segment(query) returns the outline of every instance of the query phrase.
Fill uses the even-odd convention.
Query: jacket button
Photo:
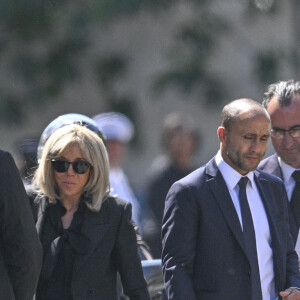
[[[94,290],[90,289],[88,291],[88,295],[91,296],[93,296],[95,294]]]
[[[247,274],[250,278],[251,274],[251,272],[252,271],[248,270]]]
[[[236,272],[234,268],[230,268],[229,270],[228,268],[228,274],[231,275],[235,275]]]

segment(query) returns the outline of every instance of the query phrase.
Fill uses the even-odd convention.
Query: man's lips
[[[247,155],[244,157],[248,160],[252,161],[256,161],[261,159],[261,156],[257,156]]]

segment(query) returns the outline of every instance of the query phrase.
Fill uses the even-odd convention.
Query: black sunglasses
[[[91,165],[87,162],[83,160],[77,160],[73,162],[70,162],[66,160],[60,159],[51,159],[52,167],[53,165],[54,170],[60,173],[63,173],[68,171],[70,165],[72,165],[73,170],[78,174],[83,174],[87,172]]]

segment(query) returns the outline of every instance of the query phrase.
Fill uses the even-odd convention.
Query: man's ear
[[[226,139],[227,133],[226,129],[222,126],[218,127],[217,133],[220,141],[222,143],[224,143]]]

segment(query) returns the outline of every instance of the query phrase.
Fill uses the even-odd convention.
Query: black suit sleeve
[[[286,235],[287,237],[286,263],[286,272],[285,285],[283,289],[291,287],[296,287],[300,288],[300,279],[298,265],[298,257],[294,249],[295,244],[293,240],[292,235],[287,233]],[[285,212],[286,210],[285,217],[286,215],[285,224],[286,224],[288,228],[287,228],[286,232],[291,232],[291,231],[288,225],[290,225],[288,219],[290,217],[288,213],[288,201],[286,191],[283,184],[281,184],[282,196],[283,202],[285,205]]]
[[[13,289],[14,295],[16,300],[32,300],[36,287],[41,266],[42,252],[38,238],[30,206],[27,197],[19,172],[12,157],[8,152],[0,151],[0,243],[2,259],[6,266],[8,275]],[[0,295],[3,293],[0,289]],[[1,283],[1,288],[4,288]]]
[[[198,229],[198,224],[199,220],[197,203],[188,187],[175,183],[172,187],[167,195],[163,220],[162,231],[162,258],[164,279],[167,293],[170,298],[178,300],[197,300],[193,285],[193,269],[196,252],[196,248]]]
[[[124,207],[119,228],[115,250],[115,259],[117,266],[121,279],[125,294],[132,300],[151,300],[147,289],[147,285],[144,278],[140,259],[138,255],[137,246],[136,233],[133,226],[131,219],[131,204],[127,203]]]

